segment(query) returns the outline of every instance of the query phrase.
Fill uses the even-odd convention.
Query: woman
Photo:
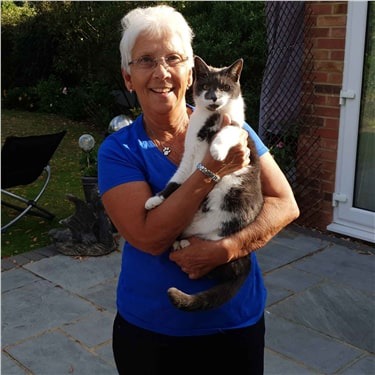
[[[197,170],[160,206],[150,211],[145,210],[144,205],[147,199],[163,188],[175,171],[182,157],[186,129],[192,109],[186,104],[185,94],[192,81],[193,52],[191,45],[193,33],[181,14],[166,5],[132,10],[122,20],[124,30],[120,45],[123,79],[128,90],[135,91],[143,112],[131,125],[107,137],[101,146],[99,154],[99,185],[105,209],[119,232],[126,240],[117,292],[117,315],[114,322],[113,347],[116,365],[120,374],[138,374],[199,373],[203,366],[206,373],[221,373],[227,370],[234,374],[245,368],[249,374],[262,374],[264,350],[264,311],[266,292],[254,251],[262,247],[278,232],[298,216],[299,212],[289,184],[266,148],[253,131],[249,130],[261,155],[262,180],[265,199],[264,208],[256,221],[237,234],[219,241],[204,241],[197,238],[190,239],[191,246],[171,254],[170,249],[174,241],[191,220],[215,182],[208,182],[207,177]],[[171,285],[179,285],[185,290],[206,289],[205,274],[217,266],[243,256],[252,256],[252,270],[245,285],[230,303],[212,311],[188,313],[176,309],[168,299],[166,291]],[[244,129],[242,141],[232,149],[224,162],[215,161],[208,152],[201,164],[221,177],[249,164],[246,146],[247,133]],[[225,117],[223,126],[229,124],[231,119]]]

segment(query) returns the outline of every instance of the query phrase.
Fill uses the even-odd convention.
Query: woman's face
[[[173,67],[169,67],[159,59],[176,54],[184,58],[186,57],[182,51],[180,38],[171,36],[169,37],[151,38],[145,34],[140,34],[136,40],[135,44],[132,51],[132,61],[145,57],[158,60],[157,66],[152,68],[144,68],[134,63],[131,66],[131,75],[124,71],[123,74],[127,88],[136,92],[138,100],[144,112],[149,113],[166,114],[174,110],[178,110],[185,109],[185,95],[187,87],[192,84],[192,71],[187,61],[181,63]]]

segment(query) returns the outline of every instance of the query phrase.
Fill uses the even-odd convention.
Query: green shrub
[[[15,87],[15,88],[3,91],[3,98],[2,103],[5,108],[12,109],[17,109],[30,111],[34,111],[38,109],[38,96],[35,88],[31,87],[32,88],[24,87],[26,88]]]

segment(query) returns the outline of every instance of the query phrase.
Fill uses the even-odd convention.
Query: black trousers
[[[187,374],[191,375],[234,374],[262,375],[264,364],[264,343],[265,332],[264,315],[255,325],[240,329],[226,330],[221,333],[211,335],[175,337],[151,332],[132,325],[117,314],[113,328],[113,351],[117,369],[120,375],[177,375]]]

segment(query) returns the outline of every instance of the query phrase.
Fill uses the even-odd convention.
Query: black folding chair
[[[1,151],[1,191],[2,195],[1,204],[17,211],[18,215],[6,224],[1,227],[1,233],[27,214],[40,217],[51,220],[56,216],[43,208],[36,204],[44,192],[49,182],[51,175],[51,171],[49,162],[66,133],[66,130],[57,133],[25,137],[11,136],[6,138]],[[42,187],[35,197],[31,199],[16,194],[7,190],[7,189],[23,185],[27,185],[36,181],[39,177],[43,177]],[[10,203],[15,202],[16,204]]]

